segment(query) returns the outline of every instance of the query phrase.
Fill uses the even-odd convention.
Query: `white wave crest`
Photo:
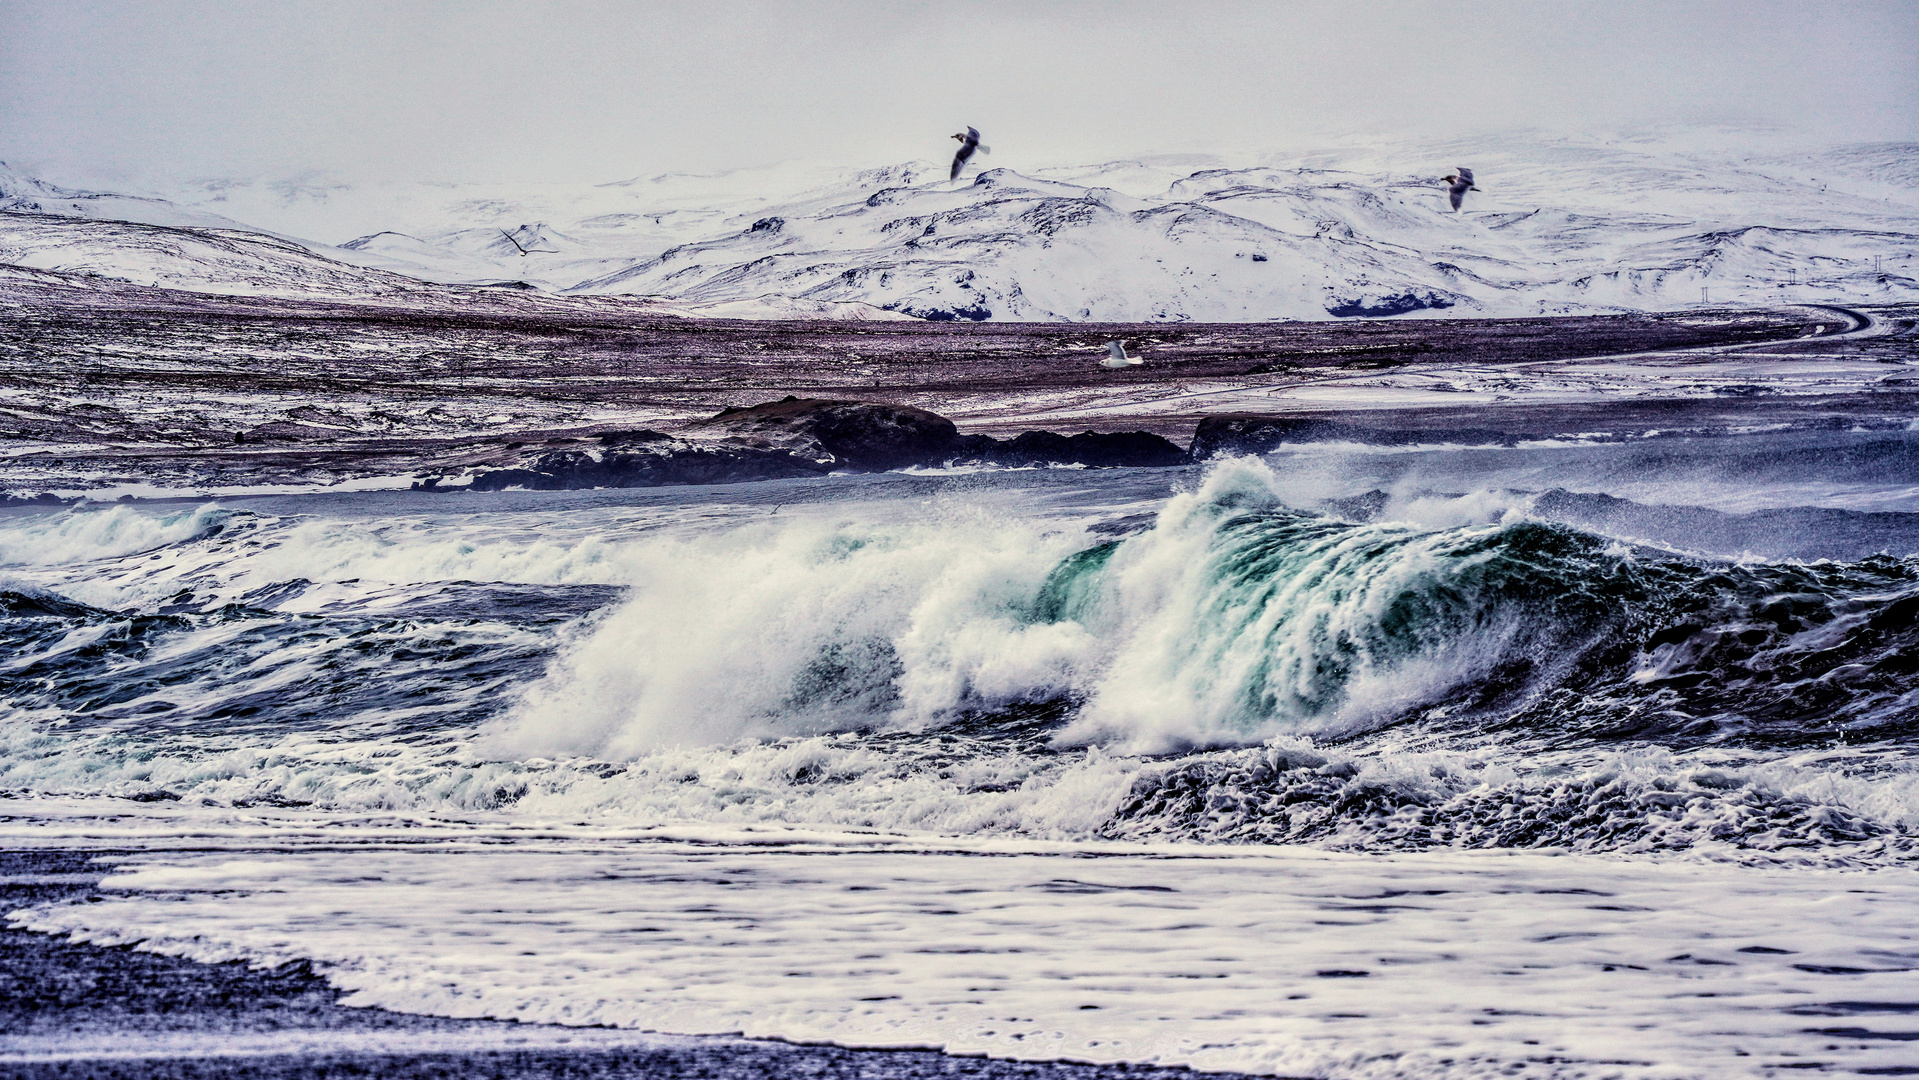
[[[1025,625],[1019,613],[1056,563],[1085,540],[1028,524],[976,517],[924,525],[848,525],[805,520],[689,539],[664,538],[626,553],[635,595],[572,645],[492,736],[494,748],[510,754],[592,754],[627,758],[651,747],[925,720],[977,698],[995,702],[1067,691],[1093,644],[1078,625]]]
[[[1354,732],[1471,678],[1507,654],[1520,617],[1441,597],[1466,614],[1410,621],[1392,610],[1406,597],[1445,591],[1492,556],[1461,550],[1499,531],[1497,524],[1425,531],[1405,523],[1357,526],[1327,522],[1310,535],[1278,534],[1305,520],[1282,506],[1271,467],[1252,458],[1215,465],[1198,489],[1169,500],[1151,529],[1103,548],[1083,534],[972,512],[921,525],[844,524],[814,519],[634,545],[621,554],[635,593],[627,603],[586,628],[489,736],[498,754],[634,756],[651,748],[884,726],[920,727],[968,709],[1066,697],[1086,704],[1067,741],[1102,742],[1139,752],[1257,742],[1276,735]]]
[[[59,513],[0,517],[0,566],[41,566],[76,563],[133,554],[190,540],[207,534],[227,521],[229,512],[211,502],[196,508],[154,513],[128,506],[78,507]]]

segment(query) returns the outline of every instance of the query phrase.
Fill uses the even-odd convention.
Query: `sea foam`
[[[586,629],[491,735],[499,753],[627,757],[657,746],[881,726],[918,727],[1016,702],[1067,699],[1085,704],[1065,738],[1158,753],[1184,746],[1245,744],[1281,735],[1351,735],[1471,680],[1515,654],[1565,651],[1601,613],[1532,593],[1567,558],[1602,577],[1617,557],[1549,526],[1474,524],[1434,530],[1402,522],[1354,525],[1285,508],[1268,464],[1241,458],[1216,465],[1196,490],[1172,498],[1145,531],[1110,542],[1049,523],[949,517],[927,525],[809,520],[631,545],[623,553],[633,598]]]

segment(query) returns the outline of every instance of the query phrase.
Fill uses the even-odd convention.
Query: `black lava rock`
[[[824,475],[830,468],[785,451],[738,447],[698,445],[664,436],[663,440],[618,451],[559,451],[538,456],[527,468],[496,470],[478,475],[469,487],[475,491],[494,491],[517,487],[533,490],[552,490],[716,484]]]
[[[958,463],[977,463],[1010,466],[1081,465],[1092,467],[1162,467],[1186,464],[1188,454],[1175,444],[1160,436],[1141,431],[1109,433],[1085,432],[1070,437],[1046,431],[1027,431],[1008,441],[993,440],[985,436],[969,436],[954,460]]]
[[[688,438],[724,440],[727,444],[788,452],[836,470],[879,471],[943,462],[951,455],[960,437],[953,422],[932,412],[908,406],[789,397],[777,402],[726,411],[688,427]]]
[[[1454,301],[1436,293],[1429,293],[1424,296],[1409,292],[1401,295],[1385,297],[1372,304],[1360,299],[1348,300],[1337,300],[1324,308],[1328,313],[1340,318],[1365,318],[1388,317],[1419,310],[1451,308],[1456,305]]]
[[[1028,431],[1008,441],[981,435],[961,436],[952,421],[928,411],[906,406],[789,397],[777,402],[729,410],[690,425],[679,436],[645,429],[603,432],[597,448],[553,450],[525,460],[521,466],[480,473],[466,490],[556,490],[731,483],[825,475],[834,471],[870,472],[953,463],[1016,466],[1161,467],[1186,464],[1186,451],[1163,437],[1146,432],[1084,433],[1068,436],[1046,431]],[[437,479],[414,485],[420,490],[439,490]]]
[[[1222,414],[1203,418],[1197,426],[1191,448],[1191,460],[1199,461],[1222,454],[1260,454],[1269,452],[1286,443],[1345,442],[1382,446],[1397,446],[1446,443],[1465,445],[1513,445],[1520,436],[1494,429],[1472,428],[1407,429],[1378,427],[1316,417],[1294,417],[1251,414]]]
[[[58,506],[69,505],[80,501],[79,497],[63,498],[48,491],[33,496],[8,494],[0,491],[0,507],[27,506]]]

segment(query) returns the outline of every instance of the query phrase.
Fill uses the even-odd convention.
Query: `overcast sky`
[[[951,153],[946,136],[969,122],[1024,160],[1063,164],[1159,150],[1281,150],[1324,133],[1543,127],[1581,134],[1657,123],[1778,125],[1823,141],[1919,138],[1919,1],[1843,3],[1581,3],[1419,0],[1404,3],[970,2],[420,3],[101,3],[0,0],[0,160],[72,185],[151,177],[283,177],[319,169],[342,179],[603,181],[670,171],[706,171],[799,158],[861,166]]]

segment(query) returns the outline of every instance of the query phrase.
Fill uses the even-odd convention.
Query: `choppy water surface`
[[[641,492],[350,496],[117,505],[0,516],[0,778],[16,839],[111,835],[149,846],[110,903],[25,913],[26,924],[211,958],[318,959],[368,1004],[441,1013],[942,1047],[1017,1056],[1189,1062],[1211,1068],[1352,1075],[1743,1075],[1779,1067],[1892,1068],[1912,1020],[1914,842],[1919,826],[1919,497],[1911,469],[1919,435],[1879,432],[1484,450],[1323,448],[1184,471],[1049,471],[877,477]],[[163,837],[189,827],[216,855],[169,852]],[[936,957],[996,956],[979,970]]]

